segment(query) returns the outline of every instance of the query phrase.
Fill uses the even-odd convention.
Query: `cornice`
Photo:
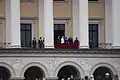
[[[120,58],[120,49],[39,49],[23,48],[25,49],[21,48],[23,49],[0,49],[0,57],[47,57],[45,58],[50,57],[60,57],[71,58],[69,57],[74,58]]]

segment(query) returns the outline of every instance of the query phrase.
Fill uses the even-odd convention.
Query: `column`
[[[44,37],[44,0],[39,0],[39,5],[38,3],[39,7],[39,37]]]
[[[120,12],[119,7],[120,9],[120,3],[119,5],[120,1],[120,0],[112,0],[112,10],[113,8],[112,12],[112,16],[113,20],[112,18],[113,24],[113,48],[120,48],[120,35],[119,37],[120,31]]]
[[[89,43],[88,39],[89,41],[88,30],[88,0],[73,0],[73,36],[75,40],[75,37],[79,37],[78,38],[80,42],[80,48],[88,48],[89,47]]]
[[[106,26],[105,24],[106,28],[106,42],[108,43],[112,43],[113,44],[113,48],[120,48],[120,36],[119,38],[120,30],[119,32],[120,28],[119,25],[120,27],[120,21],[119,23],[120,19],[120,13],[119,9],[120,5],[119,6],[120,0],[105,0],[105,20],[106,24],[105,22]]]
[[[77,37],[78,39],[79,35],[79,0],[72,0],[72,7],[73,21],[73,40],[77,39],[75,38]]]
[[[53,20],[53,0],[40,0],[39,3],[40,8],[39,9],[39,27],[40,31],[39,29],[40,33],[40,36],[43,36],[45,39],[45,48],[54,48],[54,35]]]
[[[112,0],[105,0],[105,23],[106,37],[106,43],[112,43],[113,41],[113,36],[112,31],[113,33],[112,29],[113,25],[112,27]]]
[[[12,43],[9,45],[13,48],[17,48],[20,47],[21,43],[20,38],[20,0],[5,0],[5,10],[6,24],[6,43]]]

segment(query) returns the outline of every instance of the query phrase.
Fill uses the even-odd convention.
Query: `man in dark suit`
[[[74,43],[77,47],[78,49],[79,47],[79,41],[77,37],[76,36],[76,41],[75,39]]]
[[[38,41],[39,47],[40,48],[42,48],[42,38],[40,37]]]
[[[33,48],[36,48],[36,44],[37,44],[35,36],[34,39],[32,41],[33,44]]]

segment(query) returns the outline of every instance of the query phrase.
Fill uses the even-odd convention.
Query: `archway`
[[[66,80],[67,80],[67,78],[71,76],[72,74],[74,78],[75,77],[81,74],[79,72],[77,69],[78,68],[73,67],[75,66],[68,65],[63,67],[59,70],[57,77],[58,77],[58,80],[61,80],[63,78]]]
[[[102,67],[99,67],[95,70],[93,74],[95,79],[96,80],[98,80],[98,78],[101,79],[105,79],[105,74],[108,73],[111,75],[109,76],[113,76],[113,72],[108,68],[104,66],[100,66]]]
[[[26,70],[24,74],[25,80],[43,80],[44,75],[45,77],[43,70],[42,71],[39,67],[35,66],[31,66],[33,67],[30,67]]]
[[[6,68],[2,66],[0,66],[0,80],[9,80],[9,79],[11,76],[10,71]]]

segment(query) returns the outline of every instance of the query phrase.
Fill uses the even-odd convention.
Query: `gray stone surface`
[[[35,49],[37,50],[29,49],[1,49],[0,52],[0,66],[3,66],[9,69],[12,76],[10,77],[19,77],[23,78],[24,77],[24,73],[29,67],[33,66],[37,66],[43,70],[44,74],[47,79],[50,78],[55,78],[56,80],[58,72],[63,66],[70,65],[74,66],[78,71],[81,75],[83,78],[86,75],[90,76],[97,68],[103,66],[107,67],[112,71],[115,76],[116,74],[120,76],[120,50],[87,50],[89,49],[83,50],[66,50],[62,49],[56,50],[57,49],[52,50],[52,49],[43,50]]]

